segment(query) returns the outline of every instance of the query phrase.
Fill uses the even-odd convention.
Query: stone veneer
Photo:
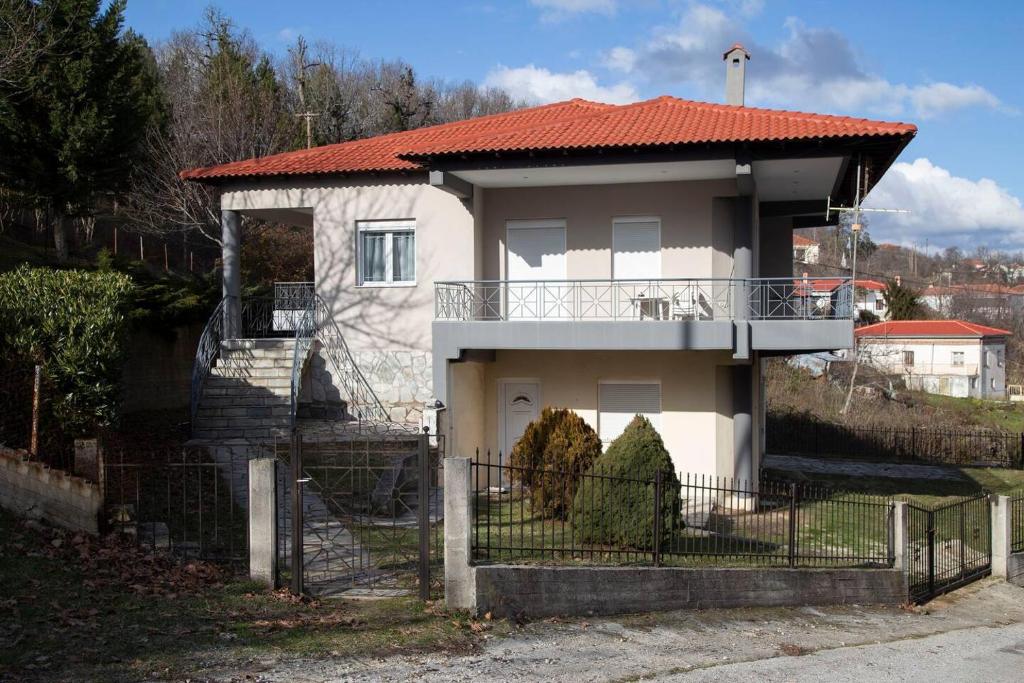
[[[353,356],[360,370],[384,406],[389,410],[392,421],[401,424],[422,424],[424,408],[433,398],[431,354],[426,351],[392,350],[377,350],[373,351],[353,351]],[[299,397],[299,416],[326,419],[340,418],[345,398],[333,381],[331,367],[320,354],[316,353],[312,358]]]
[[[99,486],[63,471],[51,469],[41,463],[28,460],[24,451],[0,447],[0,506],[22,516],[37,517],[56,525],[75,531],[84,531],[95,535],[99,529],[99,520],[103,499]]]

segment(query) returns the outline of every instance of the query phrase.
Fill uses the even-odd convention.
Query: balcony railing
[[[853,315],[851,282],[847,279],[827,278],[764,278],[756,279],[558,280],[530,281],[447,281],[435,283],[435,319],[443,321],[509,321],[513,320],[610,321],[704,321],[741,319],[762,320],[849,320]]]

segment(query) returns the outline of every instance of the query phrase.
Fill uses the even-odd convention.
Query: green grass
[[[499,634],[510,627],[502,622],[482,624],[410,598],[373,601],[298,602],[240,579],[224,578],[188,591],[140,591],[138,576],[132,585],[122,585],[115,580],[96,580],[98,570],[89,571],[72,550],[69,536],[26,527],[8,513],[0,512],[0,661],[0,679],[128,681],[146,679],[185,679],[202,660],[244,667],[253,657],[383,656],[401,652],[466,651],[475,648],[484,630]],[[115,558],[104,559],[98,566],[109,567]],[[63,539],[60,549],[51,544],[54,537]]]
[[[947,424],[960,425],[973,425],[1012,432],[1024,432],[1024,403],[1005,402],[967,398],[957,398],[918,392],[914,392],[913,396],[915,400],[946,414],[948,418]]]

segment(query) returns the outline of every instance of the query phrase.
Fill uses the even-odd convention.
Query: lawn
[[[919,392],[913,392],[914,399],[940,411],[951,419],[953,424],[967,424],[1019,433],[1024,431],[1024,403],[1019,403],[967,398],[957,398]]]
[[[0,511],[0,615],[0,680],[97,680],[184,679],[200,664],[234,666],[242,673],[257,655],[273,655],[280,658],[330,656],[384,656],[395,652],[472,651],[482,639],[510,628],[505,622],[479,622],[409,598],[371,601],[299,601],[283,592],[272,592],[204,563],[181,564],[163,556],[144,553],[135,546],[59,532],[37,524],[26,524]]]
[[[604,564],[649,565],[653,563],[652,550],[580,542],[571,519],[560,519],[533,509],[529,497],[521,495],[515,487],[512,493],[480,493],[476,500],[476,522],[472,533],[475,556],[479,561],[566,564]],[[661,543],[661,564],[667,566],[788,566],[790,551],[790,514],[788,506],[765,496],[758,511],[719,507],[699,528],[682,526]],[[838,494],[800,504],[794,526],[796,533],[795,562],[797,566],[876,566],[887,562],[889,500],[881,496]]]

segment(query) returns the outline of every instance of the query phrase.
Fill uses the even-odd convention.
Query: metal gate
[[[916,603],[923,603],[937,596],[989,575],[991,568],[991,521],[989,498],[982,495],[931,508],[908,505],[908,527],[906,552],[910,599]]]
[[[285,493],[278,500],[279,583],[289,585],[294,593],[323,597],[365,594],[383,596],[417,594],[425,600],[442,587],[442,577],[443,451],[439,437],[411,433],[387,434],[334,435],[323,438],[295,436],[284,454],[279,452],[279,490]]]

